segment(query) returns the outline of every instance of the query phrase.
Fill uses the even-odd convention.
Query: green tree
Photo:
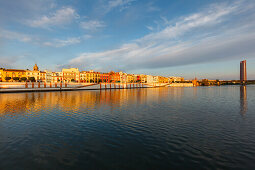
[[[7,81],[11,80],[11,77],[5,77],[6,82]]]
[[[203,79],[202,82],[202,86],[209,86],[210,85],[208,79]]]
[[[26,77],[21,77],[20,80],[25,82],[27,79]]]
[[[28,80],[32,82],[35,82],[35,78],[33,77],[29,77]]]
[[[18,81],[19,81],[20,78],[18,77],[13,77],[13,80]]]

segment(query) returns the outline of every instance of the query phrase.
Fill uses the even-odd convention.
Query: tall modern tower
[[[247,82],[247,75],[246,64],[246,60],[244,60],[240,62],[240,79],[241,83],[245,83],[246,80]]]

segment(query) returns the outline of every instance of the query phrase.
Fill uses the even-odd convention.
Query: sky
[[[234,80],[239,78],[239,64],[241,60],[247,59],[248,79],[255,79],[255,0],[128,0],[10,0],[0,0],[0,67],[6,68],[31,69],[36,62],[41,70],[61,71],[62,68],[77,68],[81,71],[92,69],[99,72],[120,71],[136,74],[146,74],[166,76],[181,76],[187,79],[197,78],[222,79]]]

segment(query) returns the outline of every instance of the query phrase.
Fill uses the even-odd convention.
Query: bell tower
[[[36,63],[33,68],[33,71],[39,71],[39,69]]]

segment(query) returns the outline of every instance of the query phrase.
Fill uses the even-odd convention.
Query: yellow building
[[[140,74],[142,75],[140,75],[141,83],[147,83],[147,75]]]
[[[55,83],[59,82],[63,82],[63,72],[52,72],[51,77],[51,81],[49,82]]]
[[[134,75],[132,74],[128,74],[127,77],[127,82],[129,83],[133,83],[134,81]]]
[[[127,73],[123,73],[122,70],[120,73],[119,71],[120,79],[120,83],[127,83]]]
[[[41,71],[40,72],[38,67],[37,64],[35,64],[33,68],[33,70],[26,70],[26,76],[28,80],[33,81],[40,82],[38,81],[45,82],[46,72]]]
[[[184,77],[169,77],[169,82],[183,82],[184,81]]]
[[[62,69],[63,79],[64,82],[80,82],[80,73],[78,68],[71,68],[69,69]]]
[[[0,77],[1,81],[6,82],[6,81],[10,82],[21,81],[22,76],[23,77],[26,77],[26,72],[25,70],[11,69],[0,69],[1,79]]]
[[[158,83],[168,83],[168,78],[162,76],[158,76]]]
[[[4,68],[0,68],[0,82],[4,81],[2,79],[2,77]]]
[[[95,72],[92,70],[88,71],[82,71],[80,74],[80,80],[81,82],[92,83],[98,83],[100,80],[100,72]]]

